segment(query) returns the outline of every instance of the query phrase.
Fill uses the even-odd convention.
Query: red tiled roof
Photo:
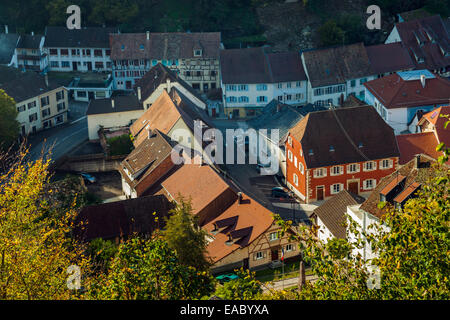
[[[219,261],[235,251],[248,245],[269,229],[273,222],[272,212],[261,205],[243,193],[242,203],[238,204],[238,200],[219,216],[205,225],[202,229],[209,233],[214,239],[208,245],[207,249],[209,258],[210,256],[215,264]],[[231,223],[228,227],[214,235],[210,232],[215,229],[214,224],[228,219]],[[229,238],[228,232],[232,236],[234,244],[229,245],[225,243]]]
[[[399,161],[400,165],[402,165],[413,159],[416,154],[424,153],[435,159],[437,159],[442,153],[436,151],[437,144],[439,144],[437,140],[434,132],[425,132],[421,133],[396,135],[397,142],[400,152],[400,157]]]
[[[434,130],[437,136],[438,143],[444,143],[448,146],[450,146],[450,125],[445,129],[445,122],[450,120],[444,117],[441,117],[441,115],[450,115],[450,106],[444,106],[436,109],[422,116],[421,120],[419,121],[418,125],[422,125],[426,121],[430,122],[434,126]]]
[[[395,188],[398,184],[402,182],[406,177],[400,174],[399,174],[395,176],[394,179],[380,191],[380,194],[385,195],[386,195]]]
[[[401,203],[407,198],[415,192],[420,186],[420,184],[416,182],[414,182],[408,186],[398,195],[394,198],[394,202]]]
[[[408,70],[414,68],[414,64],[409,55],[407,50],[399,43],[392,43],[388,44],[373,45],[366,47],[367,54],[369,58],[370,63],[370,67],[374,75],[375,74],[382,74],[390,72],[394,72],[402,70]]]
[[[440,104],[448,103],[450,99],[450,81],[435,75],[435,78],[431,79],[426,79],[425,87],[423,87],[420,80],[411,80],[405,81],[397,74],[392,74],[392,75],[366,82],[364,85],[387,109],[396,108],[402,108]]]

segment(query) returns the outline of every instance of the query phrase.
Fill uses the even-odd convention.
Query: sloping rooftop
[[[398,170],[386,177],[382,178],[376,187],[367,199],[361,206],[360,209],[365,211],[381,219],[389,206],[385,207],[381,209],[377,207],[380,200],[380,192],[395,179],[400,175],[406,177],[405,182],[405,188],[416,182],[421,184],[427,182],[428,180],[436,175],[436,171],[432,164],[436,163],[434,159],[422,154],[419,158],[420,159],[418,168],[416,165],[416,159],[412,159]]]
[[[226,84],[244,84],[267,83],[272,83],[292,81],[302,81],[307,79],[303,67],[300,55],[296,52],[272,53],[266,52],[267,48],[262,47],[256,48],[232,49],[220,50],[220,58],[222,81]]]
[[[450,81],[434,74],[432,79],[428,76],[425,81],[425,87],[422,86],[420,78],[417,81],[415,76],[412,80],[406,80],[408,75],[415,75],[418,73],[429,74],[428,70],[416,70],[418,71],[406,72],[398,74],[394,74],[367,82],[363,85],[387,108],[403,108],[419,106],[424,106],[447,103],[450,98]]]
[[[312,112],[300,121],[292,128],[289,131],[294,138],[301,143],[307,168],[315,168],[340,164],[360,162],[371,160],[395,157],[399,156],[399,152],[396,141],[393,129],[382,119],[374,108],[370,106],[362,106],[358,107],[338,108],[324,111]],[[330,151],[330,146],[334,146],[334,151]]]
[[[9,34],[1,33],[0,34],[0,64],[6,65],[10,63],[14,54],[15,50],[17,44],[19,39],[19,35],[18,34],[14,34],[8,33]]]
[[[421,133],[409,134],[397,135],[396,137],[400,153],[399,163],[402,165],[413,159],[416,154],[425,154],[435,159],[436,159],[443,154],[440,152],[436,151],[436,147],[437,147],[439,143],[434,132],[425,132]]]
[[[89,241],[97,238],[110,239],[129,236],[135,233],[147,235],[152,233],[156,229],[164,228],[165,218],[173,207],[172,203],[169,202],[165,196],[158,195],[156,196],[148,196],[132,199],[84,207],[76,218],[75,225],[79,225],[83,223],[84,228],[76,227],[74,233],[83,240]],[[154,220],[158,217],[158,223]]]
[[[188,33],[177,33],[150,33],[147,41],[147,33],[133,33],[115,34],[110,36],[111,54],[111,59],[115,60],[126,59],[155,59],[159,60],[186,59],[194,58],[194,49],[202,49],[202,58],[218,59],[221,41],[220,32]]]
[[[272,212],[270,211],[248,196],[243,193],[241,205],[238,200],[215,219],[206,224],[202,229],[208,232],[212,238],[207,247],[208,256],[212,258],[214,264],[237,250],[247,246],[269,229],[273,222]],[[214,223],[220,224],[220,222],[227,220],[226,228],[217,233],[212,232],[215,228]],[[225,244],[229,239],[229,233],[234,243],[230,244]]]
[[[344,189],[336,195],[330,198],[314,210],[314,214],[321,220],[334,237],[342,239],[346,239],[346,228],[344,225],[346,219],[345,215],[347,211],[347,206],[360,204],[365,201],[365,199],[348,191]]]
[[[437,138],[438,143],[445,143],[448,147],[450,144],[450,127],[445,128],[445,124],[448,119],[444,117],[441,117],[441,115],[450,115],[450,106],[443,106],[434,110],[423,115],[418,124],[418,125],[422,126],[426,122],[432,123],[432,127]]]
[[[27,35],[21,35],[18,43],[17,48],[24,49],[39,49],[40,45],[43,35],[31,35],[25,34]]]
[[[350,45],[306,51],[302,53],[304,58],[305,66],[309,79],[313,88],[331,85],[344,84],[347,80],[361,78],[372,74],[368,54],[362,42]]]
[[[86,114],[89,115],[105,114],[112,113],[133,111],[140,110],[144,110],[142,105],[139,101],[135,95],[125,95],[123,96],[116,96],[111,98],[99,99],[91,99]]]
[[[426,69],[433,70],[448,67],[450,64],[450,38],[442,19],[439,15],[432,16],[396,24],[396,26],[404,47],[408,49],[410,55],[417,69]],[[423,63],[422,61],[418,59],[423,59]]]
[[[388,44],[373,45],[366,47],[367,54],[370,62],[370,67],[373,74],[382,74],[390,72],[395,72],[401,70],[406,70],[413,69],[415,65],[414,64],[406,49],[402,45],[401,43],[392,43]]]
[[[118,28],[87,27],[79,29],[68,29],[67,27],[47,26],[45,33],[45,40],[44,47],[55,48],[109,48],[109,34],[116,33]]]

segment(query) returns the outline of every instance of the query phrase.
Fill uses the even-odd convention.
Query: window
[[[295,250],[294,249],[292,244],[287,244],[285,247],[285,251],[288,252]]]
[[[239,98],[239,102],[242,103],[247,103],[249,102],[249,98],[246,96],[240,96]]]
[[[269,234],[269,241],[273,241],[278,240],[279,236],[278,238],[278,232],[273,232]]]
[[[64,110],[65,108],[65,102],[61,102],[63,103],[59,103],[57,104],[57,108],[58,112]]]
[[[186,76],[190,77],[191,73],[190,75],[190,71],[186,71],[185,74]]]
[[[212,77],[216,76],[216,71],[212,70],[214,71],[211,71],[211,75]],[[178,66],[178,62],[177,60],[177,64]],[[247,90],[247,89],[246,88],[246,90]]]
[[[326,168],[319,168],[314,170],[314,177],[318,178],[322,177],[326,177],[327,173],[327,172]]]
[[[194,55],[195,57],[199,57],[202,56],[202,50],[194,50]]]
[[[369,180],[364,180],[364,182],[363,186],[365,190],[370,190],[374,188],[376,183],[376,180],[372,179],[367,179]]]
[[[360,78],[360,83],[362,86],[363,83],[367,82],[367,78],[363,78],[361,80]]]
[[[288,94],[287,96],[286,94],[286,100],[288,101],[292,100],[292,95]]]
[[[258,96],[257,98],[257,102],[267,102],[267,97],[265,96]]]
[[[103,55],[103,53],[101,49],[99,49],[101,50],[98,49],[94,50],[94,56],[97,57],[102,57]]]
[[[297,81],[296,83],[296,87],[301,87],[301,81]]]
[[[197,77],[200,77],[201,75],[201,71],[197,71],[196,74]]]
[[[392,160],[387,159],[383,159],[385,160],[382,160],[380,165],[380,169],[388,169],[393,167],[393,165]]]
[[[265,84],[257,84],[256,88],[258,92],[259,91],[266,91],[267,89],[267,85]]]
[[[343,188],[343,185],[338,183],[339,184],[333,184],[331,187],[331,194],[335,194],[340,192]]]
[[[364,171],[369,171],[376,170],[376,163],[372,161],[368,161],[370,162],[365,162],[364,165]]]
[[[351,164],[347,166],[347,172],[350,173],[354,173],[359,172],[359,164]]]
[[[226,90],[229,91],[236,91],[236,85],[226,85]]]
[[[42,117],[46,117],[50,115],[50,108],[46,108],[48,109],[44,109],[42,112]]]
[[[64,90],[60,90],[62,91],[56,93],[56,98],[57,100],[61,100],[64,99]]]
[[[248,85],[244,84],[243,85],[239,85],[238,87],[238,91],[248,91]]]
[[[237,98],[233,96],[229,96],[231,97],[228,97],[227,96],[226,101],[231,103],[235,102],[233,103],[237,102]]]
[[[62,61],[61,64],[62,68],[70,68],[70,64],[69,61]]]
[[[68,49],[60,49],[60,52],[62,56],[68,56],[69,54],[69,53]]]
[[[72,49],[71,52],[72,56],[80,56],[80,49]]]
[[[335,176],[335,175],[339,175],[343,174],[343,167],[341,166],[333,166],[331,169],[330,175]]]
[[[323,95],[324,90],[321,88],[317,89],[314,90],[314,95],[317,96]]]
[[[104,67],[104,66],[103,62],[95,62],[95,69],[103,69]]]
[[[278,89],[282,89],[282,83],[278,83],[277,86]]]
[[[293,180],[295,185],[298,186],[298,178],[297,174],[294,173],[293,176]]]
[[[353,87],[357,86],[356,85],[356,80],[351,80],[350,86]]]
[[[292,137],[290,136],[288,136],[288,143],[291,147],[292,145]]]
[[[20,112],[22,112],[26,110],[26,106],[24,105],[17,107],[17,111]]]
[[[287,88],[291,88],[291,82],[288,82],[286,85]]]
[[[61,116],[56,117],[55,122],[57,124],[62,123],[64,119],[63,116],[64,115],[59,115]]]
[[[28,109],[32,109],[32,108],[36,107],[36,101],[31,101],[33,102],[28,103]]]
[[[255,259],[258,260],[262,259],[263,257],[263,251],[260,251],[255,254]]]
[[[299,163],[299,172],[300,170],[301,174],[304,174],[304,167],[302,163],[300,161]]]
[[[298,157],[294,156],[294,164],[296,168],[297,166],[297,158]]]
[[[51,61],[50,64],[51,67],[54,68],[59,68],[59,62],[57,61]]]
[[[29,121],[30,123],[36,121],[38,117],[37,118],[37,113],[35,113],[29,116]]]
[[[58,50],[56,49],[50,49],[50,55],[56,55],[57,57],[58,53]]]
[[[278,98],[278,101],[282,101],[283,100],[283,96],[279,95],[281,96],[276,97]]]
[[[86,97],[87,95],[86,91],[77,91],[77,97]]]
[[[111,52],[111,50],[110,49],[106,49],[105,54],[107,55],[105,56],[110,56]]]
[[[292,163],[293,159],[293,155],[291,151],[292,150],[288,150],[288,158]]]
[[[296,97],[296,100],[303,100],[304,99],[304,95],[301,93],[297,93],[295,97]]]

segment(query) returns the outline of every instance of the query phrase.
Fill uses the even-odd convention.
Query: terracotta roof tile
[[[434,132],[425,132],[421,133],[398,135],[396,137],[397,141],[400,152],[400,157],[399,161],[400,165],[402,165],[413,159],[416,154],[424,153],[433,158],[437,159],[442,153],[436,151],[437,144],[439,144],[437,140]]]

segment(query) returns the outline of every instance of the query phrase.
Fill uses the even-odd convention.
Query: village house
[[[174,71],[196,90],[206,92],[220,87],[219,73],[219,51],[221,47],[220,32],[198,33],[134,33],[114,34],[110,35],[111,58],[113,62],[113,73],[115,89],[126,90],[132,90],[137,80],[141,78],[152,67],[160,63]]]
[[[35,36],[33,32],[31,35],[21,35],[18,43],[15,50],[16,50],[17,61],[15,63],[15,67],[21,69],[40,72],[47,70],[48,64],[48,57],[43,48],[44,42],[45,39],[43,35],[36,35]]]
[[[11,97],[15,100],[18,113],[17,120],[20,126],[20,134],[25,135],[36,132],[43,129],[47,129],[67,122],[68,102],[68,92],[66,88],[48,80],[48,76],[43,76],[31,71],[27,72],[21,72],[15,69],[4,67],[0,67],[0,89],[2,89]]]
[[[400,72],[382,78],[373,80],[363,84],[366,88],[365,102],[374,107],[385,121],[394,129],[396,134],[405,133],[409,133],[408,129],[416,114],[420,110],[424,112],[430,111],[440,106],[448,105],[450,98],[450,81],[430,72],[427,70],[416,70],[412,71]]]
[[[396,24],[384,43],[391,43],[400,42],[403,47],[407,49],[414,63],[416,69],[427,69],[444,77],[450,76],[450,38],[443,21],[439,14],[434,16],[403,22]]]
[[[374,189],[381,178],[391,173],[397,168],[399,153],[393,130],[383,120],[372,106],[340,108],[309,113],[290,130],[286,140],[286,176],[287,186],[302,200],[308,203],[327,199],[345,189],[357,195],[367,195]]]
[[[273,53],[267,52],[267,48],[263,47],[255,48],[221,50],[220,54],[221,78],[221,85],[223,96],[224,113],[230,118],[243,118],[259,114],[266,105],[274,99],[283,103],[298,106],[306,104],[307,98],[306,86],[307,80],[299,54],[295,52]]]
[[[123,96],[115,96],[111,98],[101,99],[95,99],[90,101],[86,114],[87,115],[89,140],[95,140],[99,139],[98,133],[100,128],[109,129],[127,126],[129,126],[143,114],[144,110],[141,103],[140,103],[135,95],[125,95]]]
[[[161,94],[164,89],[170,93],[172,88],[177,88],[184,96],[188,98],[200,109],[206,110],[206,104],[204,100],[196,90],[195,90],[187,83],[175,72],[160,63],[158,63],[150,69],[141,79],[137,80],[134,89],[143,105],[146,110],[152,105]]]
[[[354,194],[344,189],[334,196],[328,199],[317,208],[314,211],[310,218],[319,228],[318,231],[317,236],[319,240],[325,243],[334,238],[341,239],[347,239],[346,233],[347,233],[345,224],[346,220],[345,214],[347,210],[347,206],[362,204],[365,200],[365,198]]]
[[[5,32],[0,34],[0,65],[5,66],[14,66],[17,62],[17,55],[15,50],[20,38],[19,34],[9,33],[8,25],[5,25]]]
[[[391,174],[383,178],[367,199],[366,201],[361,204],[351,205],[347,207],[347,214],[353,221],[357,223],[359,231],[371,234],[377,231],[369,227],[373,224],[378,224],[383,218],[387,211],[393,208],[403,208],[407,201],[415,197],[423,184],[428,182],[430,178],[436,176],[437,172],[433,166],[437,162],[426,155],[420,154]],[[364,242],[363,248],[354,249],[352,255],[360,255],[365,261],[377,257],[370,245],[365,238],[361,238]],[[350,243],[355,243],[359,238],[349,230],[347,232],[347,238]],[[389,229],[385,228],[386,232]]]
[[[48,55],[49,71],[79,71],[83,72],[90,71],[111,72],[112,68],[111,56],[111,52],[109,44],[109,34],[118,32],[116,28],[86,27],[79,29],[69,29],[66,27],[61,27],[47,26],[45,32],[44,52]]]
[[[302,52],[302,60],[308,80],[309,78],[307,92],[308,102],[320,106],[337,105],[341,105],[349,95],[354,95],[360,99],[364,99],[365,92],[364,83],[370,80],[382,77],[388,74],[399,71],[412,69],[414,66],[405,49],[400,45],[381,45],[365,47],[362,42],[354,44],[323,49],[315,49]]]
[[[419,131],[417,133],[397,135],[396,138],[400,153],[400,158],[399,163],[402,165],[410,161],[417,154],[425,154],[437,160],[443,153],[435,150],[440,143],[445,143],[448,147],[450,144],[450,135],[449,131],[445,129],[445,122],[448,120],[440,115],[450,115],[450,106],[443,106],[445,107],[440,107],[421,116],[417,126]]]

